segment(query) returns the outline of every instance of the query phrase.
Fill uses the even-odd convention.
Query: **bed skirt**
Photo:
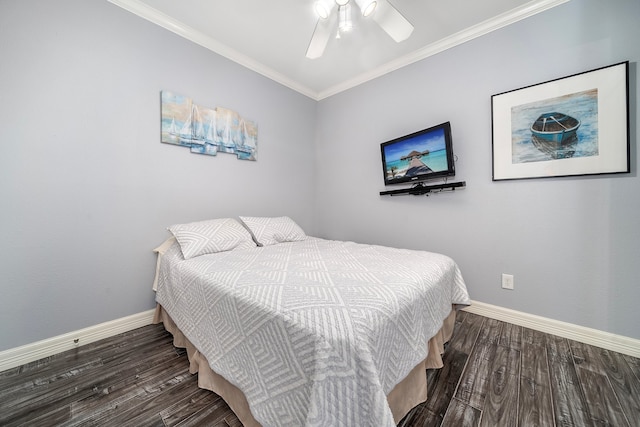
[[[256,421],[251,412],[245,396],[242,391],[211,369],[206,359],[189,341],[182,333],[162,306],[158,303],[154,316],[154,323],[163,323],[166,330],[172,334],[174,346],[186,349],[190,365],[189,370],[192,374],[198,373],[198,387],[214,392],[223,398],[245,427],[261,427],[260,423]],[[451,337],[455,322],[455,310],[452,311],[443,323],[442,327],[435,336],[430,339],[428,356],[411,371],[387,396],[387,400],[391,409],[396,425],[412,408],[427,400],[427,386],[425,369],[443,368],[442,354],[444,350],[444,345]]]

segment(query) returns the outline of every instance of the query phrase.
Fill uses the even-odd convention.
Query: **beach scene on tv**
[[[385,157],[385,166],[387,181],[390,181],[444,171],[448,169],[446,146],[444,129],[440,128],[435,130],[387,145],[383,148]]]

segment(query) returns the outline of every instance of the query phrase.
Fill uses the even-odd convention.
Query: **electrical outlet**
[[[503,272],[502,277],[502,288],[505,289],[513,290],[514,288],[514,276],[510,274],[504,274]]]

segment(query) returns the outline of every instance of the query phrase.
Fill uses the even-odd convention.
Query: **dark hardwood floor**
[[[444,353],[445,367],[439,370],[428,370],[429,399],[414,409],[398,424],[402,427],[424,426],[640,426],[640,360],[606,350],[464,312],[458,312],[453,336]],[[0,373],[0,426],[86,426],[242,426],[221,397],[197,387],[197,376],[189,374],[186,353],[173,347],[172,338],[161,325],[151,325],[12,369]]]

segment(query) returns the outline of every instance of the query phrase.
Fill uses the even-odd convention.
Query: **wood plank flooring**
[[[445,366],[438,370],[428,370],[429,399],[415,408],[399,423],[398,427],[431,426],[640,426],[640,360],[635,358],[465,312],[458,312],[453,336],[444,353]],[[0,373],[0,426],[191,426],[238,427],[242,425],[219,395],[197,388],[197,376],[189,374],[185,350],[173,348],[171,335],[160,325],[151,325]]]

